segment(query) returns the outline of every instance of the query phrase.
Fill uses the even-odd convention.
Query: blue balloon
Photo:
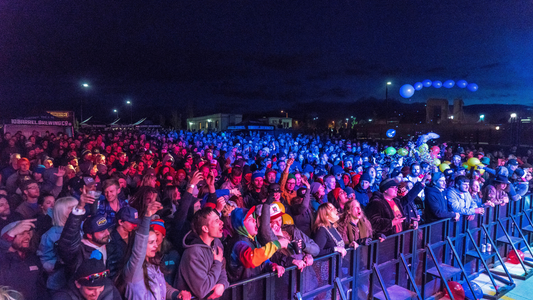
[[[420,82],[416,82],[414,85],[415,90],[421,90],[423,88],[423,84]]]
[[[465,281],[462,285],[463,289],[465,293],[465,297],[469,299],[473,299],[477,298],[478,299],[482,299],[484,294],[480,286],[476,283],[471,281],[471,282],[473,293],[472,292],[469,287],[467,282]],[[475,294],[475,298],[474,296]]]
[[[400,95],[405,98],[409,98],[412,97],[415,91],[414,87],[413,86],[409,84],[404,84],[400,89]]]
[[[430,87],[432,85],[432,81],[428,79],[427,79],[422,82],[422,83],[424,87]]]
[[[471,91],[472,92],[474,92],[478,90],[478,85],[474,83],[471,83],[467,85],[467,89]]]
[[[456,83],[452,80],[448,80],[443,83],[443,87],[448,88],[452,88],[455,84]]]
[[[442,82],[440,81],[434,81],[433,83],[433,87],[437,88],[441,88],[442,86]]]
[[[386,133],[386,136],[390,138],[393,138],[395,136],[396,132],[397,131],[393,129],[389,129]]]
[[[463,80],[458,80],[460,81],[456,81],[458,82],[456,83],[459,88],[464,88],[468,85],[467,81]]]

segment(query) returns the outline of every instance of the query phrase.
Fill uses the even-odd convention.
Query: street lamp
[[[481,114],[479,118],[480,118],[480,121],[484,121],[485,115],[483,114]]]
[[[388,86],[392,84],[390,81],[386,83],[386,95],[385,99],[386,109],[386,114],[387,124],[388,122],[389,111],[388,94]]]
[[[113,111],[116,115],[116,119],[118,119],[118,110],[117,109],[113,109]]]
[[[516,118],[517,116],[517,114],[515,113],[513,113],[509,116],[512,118]]]
[[[80,101],[80,123],[83,122],[83,97]],[[87,83],[82,83],[82,87],[84,88],[85,92],[85,97],[87,93],[87,89],[91,86]]]
[[[132,122],[132,103],[129,99],[128,101],[127,99],[126,104],[130,106],[130,124],[134,124]]]

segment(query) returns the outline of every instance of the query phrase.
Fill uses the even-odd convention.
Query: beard
[[[107,237],[103,237],[99,239],[96,239],[95,237],[94,242],[98,243],[102,245],[107,244],[110,242],[110,236],[105,236]]]
[[[17,243],[13,243],[12,246],[13,249],[19,252],[26,253],[30,252],[31,248],[30,249],[31,242],[30,244],[29,242],[27,247],[22,245],[22,244]]]

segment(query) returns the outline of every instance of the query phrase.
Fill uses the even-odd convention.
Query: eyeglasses
[[[80,278],[80,280],[85,280],[93,282],[101,278],[106,278],[109,274],[109,270],[105,270],[105,271],[98,273],[92,274],[88,276]]]

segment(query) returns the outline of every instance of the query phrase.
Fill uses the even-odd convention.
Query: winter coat
[[[272,265],[269,259],[277,250],[281,248],[280,243],[276,240],[267,243],[263,246],[257,241],[256,237],[250,235],[244,226],[243,222],[249,210],[240,208],[235,208],[231,214],[231,222],[236,234],[229,242],[226,248],[225,257],[229,258],[227,265],[227,273],[229,281],[233,282],[254,277],[266,272],[272,272]],[[254,206],[251,210],[255,210]]]
[[[81,233],[80,235],[81,224],[85,219],[85,215],[77,215],[72,212],[67,219],[63,230],[57,244],[58,256],[64,264],[66,273],[66,278],[71,278],[83,261],[90,258],[92,253],[96,249],[87,245],[82,242]],[[107,261],[103,263],[107,266]]]
[[[426,223],[430,223],[442,219],[455,217],[455,213],[449,210],[446,197],[446,190],[441,191],[441,190],[434,186],[426,186],[425,191],[426,198],[425,199],[426,204],[425,213],[425,219]]]
[[[318,254],[320,256],[326,255],[335,252],[335,247],[344,246],[344,242],[340,234],[335,227],[331,226],[327,228],[322,226],[316,230],[313,239],[318,246],[320,250]],[[335,239],[332,238],[334,235]]]
[[[287,213],[292,216],[294,223],[298,229],[302,231],[305,235],[310,236],[312,232],[312,226],[314,222],[314,217],[310,207],[310,200],[311,196],[309,191],[307,191],[303,199],[301,198],[297,198],[293,199],[292,203],[289,207]]]
[[[390,206],[385,198],[381,192],[377,191],[372,196],[371,200],[366,208],[365,212],[368,218],[372,225],[373,230],[375,235],[383,234],[387,236],[397,233],[396,228],[392,226],[392,220],[396,218]],[[404,218],[405,214],[403,207],[400,202],[399,198],[394,198],[394,201],[398,207]],[[405,220],[402,225],[402,230],[407,229]]]
[[[27,253],[23,259],[17,252],[5,252],[0,255],[0,286],[7,286],[22,293],[22,294],[26,300],[35,300],[48,299],[50,298],[45,284],[46,275],[40,260],[36,254],[32,253]]]
[[[356,199],[360,204],[363,209],[368,205],[369,201],[368,191],[363,189],[358,184],[354,190],[356,198]]]
[[[63,226],[52,226],[46,233],[42,235],[41,240],[37,254],[39,256],[45,270],[49,273],[53,272],[58,258],[57,253],[57,248],[54,246],[59,239],[63,230]]]
[[[107,265],[110,271],[109,278],[114,279],[123,267],[123,262],[125,253],[126,255],[127,246],[128,246],[126,242],[117,231],[118,230],[113,230],[110,235],[111,241],[106,245],[107,253]]]
[[[453,211],[462,215],[474,215],[477,207],[477,204],[473,201],[471,196],[469,192],[463,192],[465,193],[460,192],[457,188],[452,187],[447,190],[448,210]]]

